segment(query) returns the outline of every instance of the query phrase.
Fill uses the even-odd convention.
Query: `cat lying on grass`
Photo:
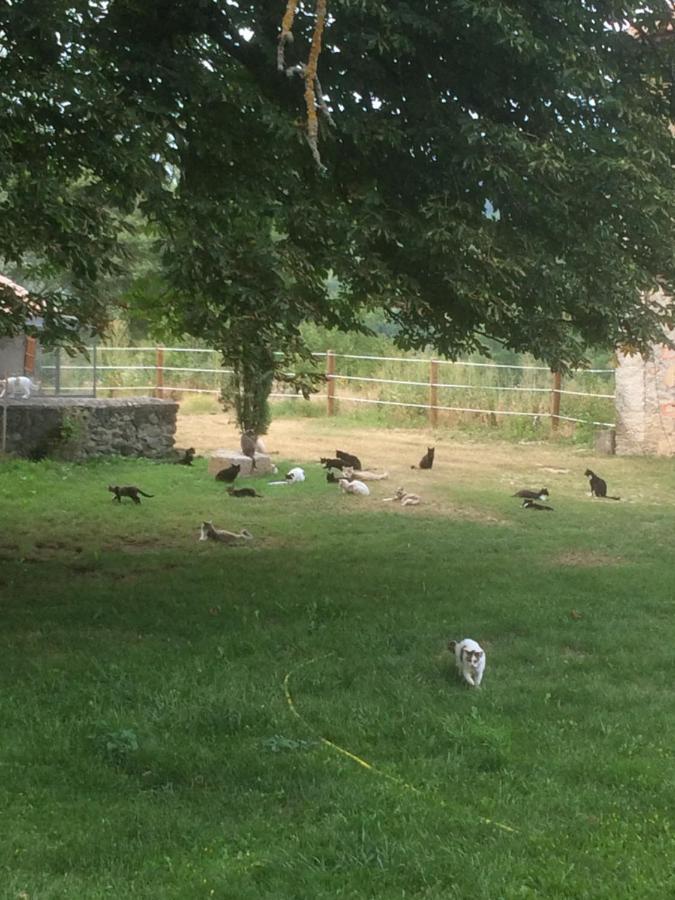
[[[236,545],[241,541],[252,540],[253,536],[247,529],[241,529],[239,533],[236,533],[221,529],[216,528],[211,521],[203,521],[200,527],[200,534],[199,541],[204,541],[211,540],[229,545]]]

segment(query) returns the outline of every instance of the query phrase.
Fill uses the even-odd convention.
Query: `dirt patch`
[[[177,543],[171,544],[166,538],[162,538],[150,539],[122,538],[117,542],[104,544],[102,549],[108,552],[119,552],[135,554],[140,554],[182,546]]]
[[[78,554],[82,553],[83,547],[79,545],[71,545],[67,543],[59,541],[39,541],[34,543],[35,549],[51,551],[51,550],[72,552]],[[50,556],[50,554],[41,554],[44,556]],[[55,554],[51,554],[52,557]]]
[[[477,522],[492,525],[511,525],[512,523],[493,514],[474,508],[432,500],[413,507],[403,507],[397,503],[385,503],[377,510],[384,512],[412,517],[419,516],[436,516],[448,519]]]
[[[563,658],[568,659],[572,659],[580,661],[585,659],[590,655],[586,652],[570,646],[566,646],[562,648],[562,654]]]
[[[92,574],[99,575],[99,569],[92,563],[85,563],[80,562],[67,566],[70,570],[79,575]]]
[[[570,566],[584,568],[613,566],[621,563],[624,558],[617,556],[610,556],[605,554],[582,550],[577,550],[566,552],[558,555],[552,559],[553,565],[562,566]]]
[[[540,465],[556,465],[562,450],[545,444],[536,446],[522,445],[515,454],[514,444],[497,441],[475,441],[468,438],[460,439],[448,431],[435,434],[429,430],[364,427],[355,426],[336,419],[297,419],[276,419],[264,439],[269,452],[284,459],[304,464],[314,460],[319,471],[319,457],[332,456],[338,448],[358,455],[364,466],[373,469],[387,470],[391,476],[386,483],[396,488],[401,485],[416,492],[431,480],[438,481],[439,474],[453,480],[493,470],[501,475],[512,471],[515,478],[524,470],[532,476]],[[206,454],[218,448],[238,448],[239,432],[226,415],[178,415],[176,441],[178,446],[195,446],[199,454]],[[427,472],[413,469],[428,446],[436,446],[436,454],[433,470]]]
[[[508,497],[521,488],[540,488],[543,482],[552,493],[552,499],[560,492],[581,497],[588,489],[583,473],[585,467],[596,465],[602,470],[603,462],[585,454],[583,462],[574,448],[552,442],[514,443],[496,439],[478,439],[446,429],[442,430],[364,426],[338,418],[299,418],[276,418],[264,439],[267,449],[275,458],[305,466],[309,477],[322,473],[319,462],[320,457],[333,456],[338,448],[358,455],[365,468],[388,471],[390,477],[386,481],[374,482],[376,495],[389,496],[400,486],[421,496],[425,505],[442,499],[434,495],[439,489],[484,484],[499,484]],[[176,444],[180,446],[194,446],[200,455],[207,455],[217,448],[237,449],[240,437],[235,425],[226,414],[178,414]],[[433,470],[428,471],[413,469],[429,445],[436,447]],[[457,517],[472,518],[469,510]]]

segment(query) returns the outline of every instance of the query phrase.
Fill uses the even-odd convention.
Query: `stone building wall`
[[[655,345],[648,359],[643,359],[640,355],[628,356],[618,353],[618,365],[616,372],[616,452],[621,455],[633,454],[675,456],[675,351],[664,345]],[[675,340],[675,331],[668,332],[668,337]]]
[[[48,454],[78,460],[109,455],[159,458],[168,455],[173,449],[178,404],[172,401],[149,398],[119,399],[100,399],[61,397],[37,397],[26,400],[9,400],[6,406],[7,418],[6,451],[37,459]],[[0,405],[0,423],[2,420],[2,405]]]
[[[5,375],[24,375],[24,364],[26,340],[25,336],[19,336],[10,338],[5,337],[0,339],[0,379],[4,379]]]

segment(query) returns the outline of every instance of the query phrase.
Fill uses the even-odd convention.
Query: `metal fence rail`
[[[453,361],[414,357],[399,357],[335,353],[328,350],[311,353],[317,361],[323,360],[326,389],[324,395],[328,415],[336,415],[338,403],[368,404],[426,410],[431,425],[437,425],[439,412],[448,412],[534,418],[550,416],[552,427],[556,429],[560,421],[591,424],[611,428],[614,423],[586,417],[568,415],[561,412],[560,405],[563,396],[604,400],[614,400],[614,394],[591,390],[587,391],[563,387],[561,376],[544,366],[465,361]],[[71,393],[150,392],[159,398],[168,394],[203,394],[217,396],[222,391],[213,385],[212,377],[224,379],[232,374],[232,368],[216,366],[166,365],[166,354],[184,353],[217,355],[217,351],[203,348],[149,346],[137,347],[92,347],[91,362],[66,363],[57,355],[53,363],[43,362],[40,372],[53,379],[55,393]],[[486,378],[473,384],[463,380],[443,380],[440,376],[440,366],[454,366],[478,373],[490,370],[530,373],[547,373],[552,382],[547,386],[487,383]],[[390,363],[428,367],[428,380],[381,377],[337,371],[338,360]],[[550,396],[549,410],[500,408],[501,399],[510,395]],[[496,399],[484,405],[440,402],[439,391],[485,392]],[[381,394],[386,387],[426,389],[426,402],[408,401]],[[112,353],[135,354],[154,354],[154,361],[142,360],[136,364],[98,363],[98,357]],[[340,382],[355,386],[364,385],[364,392],[377,386],[381,396],[356,396],[337,393]],[[587,369],[574,372],[575,379],[586,374],[613,377],[614,369]],[[270,395],[274,398],[292,399],[299,396],[278,386]],[[134,373],[154,373],[154,379],[143,378],[144,384],[132,384]],[[167,385],[164,377],[178,374],[193,376]],[[91,376],[91,385],[85,380],[88,372]],[[69,383],[70,373],[74,376],[75,383]],[[112,373],[120,373],[114,380],[109,377]],[[205,375],[211,383],[205,383]]]

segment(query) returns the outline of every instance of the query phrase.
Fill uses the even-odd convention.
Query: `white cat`
[[[32,381],[31,377],[23,376],[10,376],[5,380],[0,380],[1,389],[0,392],[0,398],[4,397],[7,391],[12,398],[16,398],[18,390],[22,391],[20,399],[30,399],[31,391],[36,392],[40,390],[40,383]]]
[[[304,470],[300,467],[294,467],[288,471],[285,477],[286,481],[292,483],[305,482],[305,474]]]
[[[475,640],[465,639],[459,642],[448,641],[448,649],[454,652],[459,673],[470,686],[479,687],[483,677],[486,661],[485,652]]]
[[[366,470],[359,470],[352,467],[343,467],[343,473],[348,480],[356,479],[363,481],[369,481],[380,480],[388,478],[389,476],[388,472],[378,473]]]
[[[365,496],[369,496],[370,492],[368,487],[364,482],[357,480],[351,481],[351,482],[344,478],[339,480],[340,487],[343,492]]]

